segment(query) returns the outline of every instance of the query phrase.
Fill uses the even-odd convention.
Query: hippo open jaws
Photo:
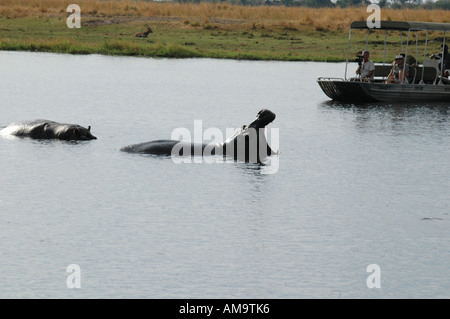
[[[244,125],[241,129],[223,143],[209,144],[192,143],[184,141],[168,140],[158,140],[137,144],[131,145],[121,148],[121,151],[133,153],[141,153],[168,156],[172,156],[207,155],[221,155],[234,158],[236,160],[246,162],[261,163],[267,157],[278,153],[273,151],[270,147],[264,133],[264,128],[274,120],[276,116],[271,110],[264,109],[257,113],[256,119],[248,125]]]

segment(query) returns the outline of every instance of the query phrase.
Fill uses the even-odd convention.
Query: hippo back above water
[[[19,137],[27,137],[35,139],[55,139],[71,141],[72,140],[92,140],[97,138],[90,133],[91,127],[85,128],[79,125],[73,124],[67,124],[46,120],[33,120],[35,121],[20,122],[11,124],[0,132],[3,134],[11,135]]]

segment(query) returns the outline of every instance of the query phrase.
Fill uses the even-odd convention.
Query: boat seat
[[[375,69],[374,74],[375,77],[387,77],[389,74],[393,66],[391,65],[387,65],[375,65]],[[410,67],[410,73],[411,73],[409,78],[414,78],[414,72],[413,67]]]
[[[422,71],[423,73],[423,81],[426,83],[431,83],[435,82],[439,75],[439,71],[435,68],[434,67],[430,67],[424,66],[426,67],[420,67],[416,68],[416,74],[415,78],[416,82],[418,82],[422,80]]]
[[[423,63],[423,66],[426,67],[432,67],[436,69],[438,71],[440,70],[439,66],[440,64],[440,60],[432,59],[425,59]]]
[[[414,67],[410,67],[410,75],[407,80],[411,83],[418,83],[422,78],[422,72],[424,72],[423,77],[424,82],[429,83],[434,83],[439,76],[439,70],[434,62],[435,60],[431,60],[431,63],[425,63],[425,67],[420,67],[416,68]],[[375,65],[374,77],[386,78],[389,74],[392,68],[392,65]]]
[[[387,65],[387,64],[385,65],[375,65],[374,77],[382,77],[384,78],[388,76],[392,68],[392,65]]]
[[[440,73],[440,67],[439,69],[440,60],[430,59],[425,59],[423,62],[423,67],[429,69],[427,68],[431,68],[435,70],[434,79],[427,79],[428,81],[432,80],[435,81],[438,77]],[[432,71],[428,71],[428,77],[433,76]],[[425,75],[427,75],[427,71],[425,71],[424,76],[424,81],[426,81],[425,79]]]

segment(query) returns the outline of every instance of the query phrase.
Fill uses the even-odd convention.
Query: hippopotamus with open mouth
[[[264,158],[277,153],[270,148],[264,133],[264,128],[275,119],[276,115],[269,110],[265,109],[258,112],[256,119],[246,127],[245,125],[237,132],[223,143],[213,144],[203,144],[172,140],[158,140],[137,144],[127,146],[122,148],[121,151],[133,153],[141,153],[170,156],[203,155],[219,155],[230,156],[237,160],[247,162],[256,162],[261,163]]]
[[[35,139],[55,139],[71,141],[75,141],[82,140],[80,141],[98,139],[90,133],[91,127],[85,128],[79,125],[73,124],[64,124],[47,120],[35,120],[33,121],[14,123],[0,131],[1,133],[20,137],[27,137]]]

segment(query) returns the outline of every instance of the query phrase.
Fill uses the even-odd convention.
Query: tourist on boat
[[[418,67],[417,61],[416,60],[412,55],[407,55],[405,58],[405,54],[401,54],[405,59],[405,63],[410,67]]]
[[[409,67],[418,67],[417,61],[416,60],[413,56],[409,55],[405,57],[405,54],[403,53],[398,54],[401,55],[404,59],[404,60]],[[392,63],[392,65],[393,67],[396,63],[395,59]]]
[[[450,68],[450,54],[448,51],[448,47],[446,43],[444,46],[443,52],[444,50],[444,70]],[[441,60],[442,58],[442,52],[443,44],[441,44],[441,51],[437,53],[431,55],[430,58]]]
[[[374,73],[375,67],[374,62],[369,59],[370,55],[369,51],[366,50],[362,52],[362,54],[363,60],[356,70],[356,74],[359,75],[361,80],[369,80],[369,81],[374,79]]]
[[[410,70],[409,69],[409,65],[404,63],[404,59],[405,59],[403,55],[397,55],[395,58],[395,62],[387,78],[386,83],[400,83],[409,77]]]

